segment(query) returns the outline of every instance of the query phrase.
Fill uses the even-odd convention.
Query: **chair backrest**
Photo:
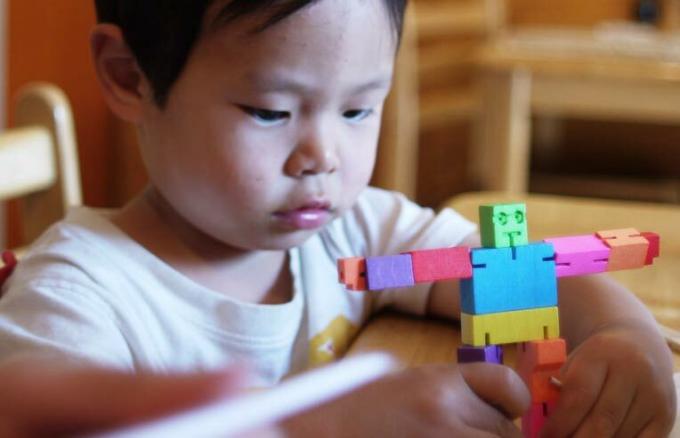
[[[21,224],[21,239],[22,245],[28,244],[36,238],[52,223],[62,218],[68,208],[82,204],[82,193],[74,128],[71,108],[67,98],[62,91],[53,85],[39,83],[26,86],[19,92],[15,109],[15,127],[0,134],[0,200],[17,199]]]
[[[439,138],[446,137],[446,132],[455,121],[474,121],[480,108],[481,95],[474,85],[476,57],[480,48],[502,31],[505,21],[505,0],[412,0],[407,11],[403,40],[395,71],[395,85],[386,105],[378,159],[373,184],[386,188],[403,192],[414,198],[416,193],[418,160],[418,144],[430,141],[424,133],[436,131]]]

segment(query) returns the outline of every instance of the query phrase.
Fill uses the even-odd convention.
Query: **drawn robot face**
[[[499,248],[519,246],[528,244],[528,232],[526,216],[526,205],[522,203],[514,204],[495,204],[483,205],[479,207],[479,214],[482,243],[483,247],[490,248]]]

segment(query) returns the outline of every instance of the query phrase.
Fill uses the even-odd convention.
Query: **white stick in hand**
[[[226,399],[155,421],[91,437],[92,438],[131,438],[160,437],[169,438],[231,436],[274,423],[288,417],[336,398],[385,375],[397,369],[396,361],[389,355],[382,353],[371,353],[352,358],[294,377],[267,391]]]

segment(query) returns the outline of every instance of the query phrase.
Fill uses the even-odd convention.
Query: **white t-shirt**
[[[169,266],[131,239],[107,219],[107,213],[86,208],[73,209],[66,219],[50,228],[32,247],[3,288],[6,293],[0,300],[0,360],[16,354],[39,354],[136,371],[172,372],[206,370],[224,366],[235,361],[245,361],[253,368],[257,385],[271,385],[286,375],[332,360],[343,354],[367,318],[378,309],[388,306],[413,314],[424,314],[431,284],[421,284],[411,288],[373,292],[346,291],[338,282],[336,260],[341,257],[397,254],[402,251],[455,245],[475,230],[475,226],[448,208],[437,215],[414,204],[399,194],[368,187],[360,196],[355,207],[297,248],[289,250],[290,269],[294,280],[292,301],[284,304],[270,305],[244,303],[197,284]]]

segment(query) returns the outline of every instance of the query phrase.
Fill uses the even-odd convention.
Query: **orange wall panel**
[[[74,114],[79,153],[84,200],[87,205],[104,206],[110,205],[107,184],[110,180],[110,137],[112,118],[99,92],[89,54],[89,33],[95,22],[93,1],[85,0],[9,0],[6,19],[8,27],[7,56],[7,81],[6,106],[8,118],[8,126],[12,126],[12,100],[19,88],[31,81],[48,81],[62,88],[70,99]],[[7,224],[8,229],[7,244],[11,247],[23,244],[18,238],[21,220],[16,211],[10,203]]]
[[[99,92],[89,54],[89,33],[95,21],[93,1],[85,0],[60,0],[56,1],[34,0],[10,0],[7,19],[9,28],[7,51],[8,58],[7,93],[10,127],[12,122],[11,100],[21,86],[32,81],[49,81],[64,89],[72,104],[79,148],[85,202],[89,205],[103,206],[108,204],[107,193],[110,127],[112,118]]]

